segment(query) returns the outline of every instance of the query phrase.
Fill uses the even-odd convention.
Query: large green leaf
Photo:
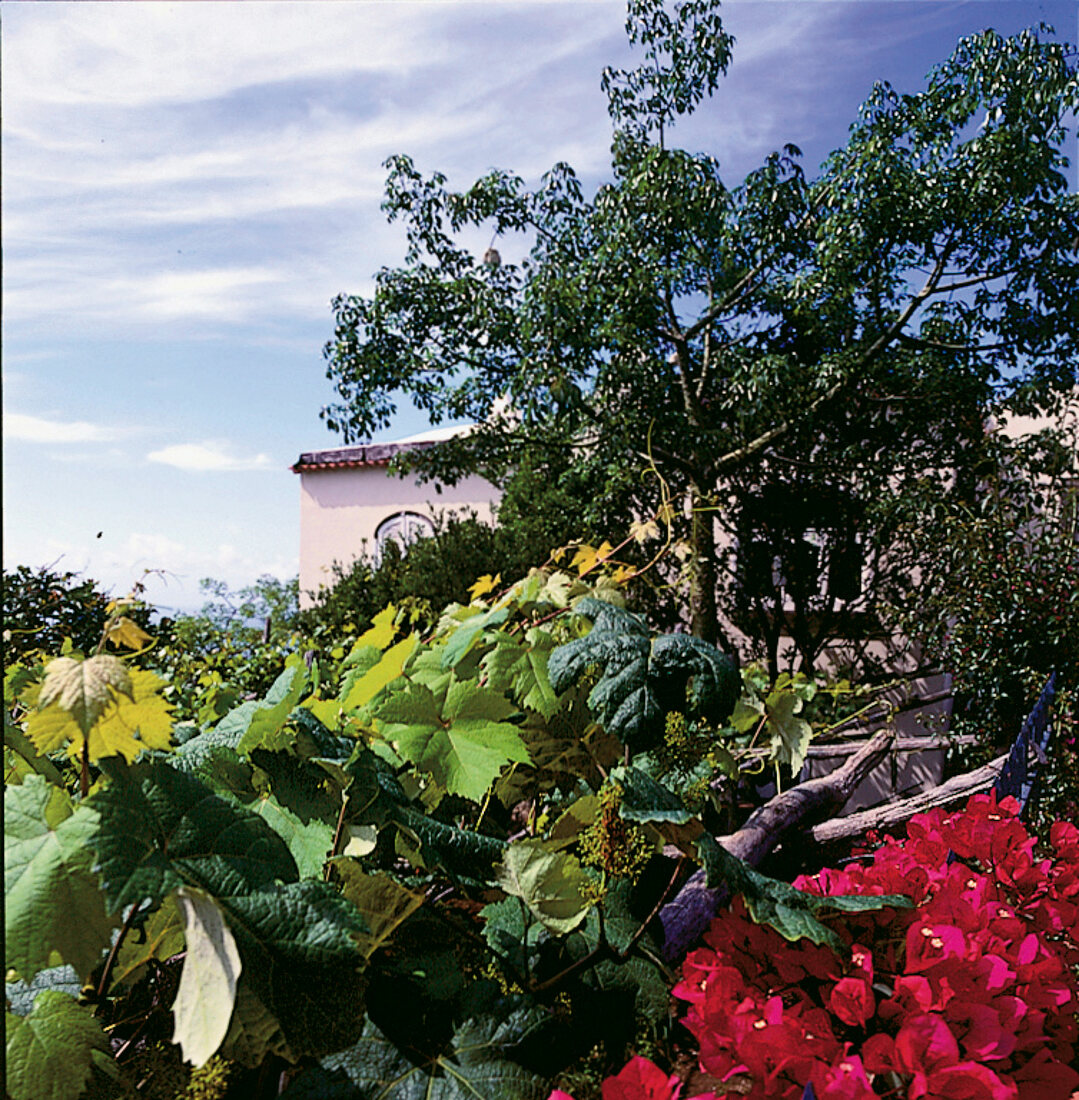
[[[218,898],[240,951],[243,967],[241,987],[248,986],[280,1024],[284,1040],[295,1054],[318,1054],[343,1048],[356,1039],[363,1021],[364,960],[356,942],[368,933],[359,911],[326,882],[304,881],[236,896]]]
[[[506,844],[499,839],[438,821],[410,802],[388,763],[367,748],[359,747],[347,767],[347,774],[351,776],[349,821],[355,824],[368,824],[381,828],[389,824],[396,825],[418,848],[426,866],[441,866],[451,874],[483,881],[493,881]]]
[[[423,684],[410,683],[406,689],[392,694],[377,709],[380,731],[395,747],[402,757],[427,774],[447,791],[480,802],[505,765],[512,762],[529,763],[529,754],[515,725],[504,720],[514,714],[514,708],[500,693],[471,682],[450,683],[442,697]]]
[[[285,670],[279,675],[258,708],[252,713],[250,721],[236,747],[236,751],[242,755],[250,753],[251,749],[264,744],[280,731],[298,702],[308,683],[309,677],[303,658],[295,653],[287,659]]]
[[[321,1066],[300,1076],[287,1090],[282,1100],[544,1100],[549,1091],[548,1083],[513,1060],[514,1051],[535,1031],[543,1025],[543,1014],[533,1008],[507,1006],[506,1012],[498,1017],[484,1016],[466,1021],[456,1032],[447,1048],[436,1055],[418,1062],[411,1061],[388,1040],[369,1020],[358,1043],[350,1048],[322,1059]]]
[[[250,809],[263,818],[286,843],[294,859],[301,878],[314,878],[321,874],[333,842],[334,827],[327,822],[313,818],[305,822],[293,811],[279,803],[272,794],[251,803]]]
[[[116,922],[108,916],[93,865],[93,853],[89,844],[99,825],[97,814],[85,803],[75,808],[65,791],[48,783],[41,775],[26,775],[24,783],[6,788],[4,801],[5,903],[6,964],[26,980],[48,965],[53,951],[85,977],[100,959]]]
[[[296,881],[299,872],[285,842],[258,814],[212,794],[202,783],[158,758],[131,765],[113,759],[101,761],[110,783],[89,800],[101,819],[88,841],[96,851],[109,910],[148,899],[157,904],[176,888],[188,884],[222,897],[272,885],[276,881]]]
[[[79,1100],[90,1074],[94,1051],[108,1051],[108,1040],[89,1008],[79,1004],[67,994],[47,989],[39,994],[29,1017],[6,1013],[6,1089],[9,1100]]]
[[[612,605],[587,597],[577,605],[576,611],[595,621],[588,635],[565,644],[552,651],[548,663],[549,680],[555,692],[562,692],[596,668],[601,675],[589,695],[589,703],[607,730],[634,750],[648,747],[662,737],[666,712],[677,710],[719,724],[727,718],[739,697],[741,683],[735,659],[700,639],[684,634],[664,635],[652,640],[644,619]]]
[[[561,701],[551,685],[548,670],[548,661],[554,646],[554,639],[549,632],[537,627],[528,630],[523,641],[516,636],[503,633],[497,635],[494,647],[483,657],[482,664],[489,685],[496,690],[511,693],[519,704],[536,711],[548,719],[560,708]]]

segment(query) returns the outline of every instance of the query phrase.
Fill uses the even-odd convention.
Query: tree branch
[[[756,811],[738,831],[717,840],[728,852],[752,865],[759,863],[778,843],[782,836],[809,819],[819,819],[841,808],[861,781],[886,757],[894,738],[893,730],[886,729],[879,732],[840,768],[828,775],[790,788]],[[664,956],[669,959],[680,958],[703,933],[727,895],[723,888],[708,888],[703,870],[693,874],[674,899],[661,909],[660,918],[664,931]]]

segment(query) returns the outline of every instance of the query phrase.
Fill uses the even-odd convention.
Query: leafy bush
[[[904,899],[819,898],[762,876],[726,854],[683,803],[680,790],[654,778],[638,748],[663,737],[671,713],[721,728],[739,692],[732,660],[695,638],[650,635],[642,620],[619,608],[618,571],[581,549],[578,570],[594,579],[543,569],[494,597],[446,607],[430,637],[420,638],[390,607],[347,650],[333,679],[295,652],[263,698],[244,701],[176,745],[172,706],[157,675],[111,655],[50,661],[41,679],[25,678],[5,735],[7,900],[9,988],[9,1091],[14,1100],[31,1100],[47,1062],[57,1100],[74,1100],[87,1083],[121,1096],[154,1060],[155,1043],[171,1037],[203,1076],[213,1057],[226,1061],[229,1096],[253,1096],[251,1074],[292,1076],[288,1097],[318,1096],[346,1078],[361,1096],[378,1081],[398,1079],[419,1090],[433,1088],[450,1066],[482,1098],[535,1096],[558,1070],[600,1045],[609,1065],[643,1027],[667,1031],[669,973],[662,958],[658,912],[693,862],[745,894],[752,913],[787,936],[838,942],[818,917],[825,908],[901,904]],[[662,853],[667,844],[683,853],[677,862]]]
[[[714,921],[703,946],[688,955],[674,995],[688,1006],[685,1024],[698,1042],[700,1071],[688,1084],[702,1098],[730,1092],[754,1098],[798,1099],[809,1082],[819,1097],[865,1100],[880,1096],[1041,1100],[1079,1088],[1079,1074],[1071,1067],[1078,1033],[1075,1012],[1079,989],[1074,968],[1079,961],[1079,828],[1061,821],[1050,830],[1051,857],[1040,858],[1011,801],[978,794],[957,814],[938,809],[910,820],[907,840],[881,845],[869,865],[822,871],[797,883],[821,894],[914,893],[916,908],[831,918],[845,945],[841,953],[807,943],[786,944],[770,930],[752,923],[739,903]],[[638,1057],[603,1087],[604,1100],[674,1100],[684,1082]],[[551,1100],[571,1100],[557,1091]]]
[[[21,565],[3,573],[3,609],[5,661],[18,660],[32,652],[59,653],[66,638],[78,652],[90,652],[99,642],[108,614],[109,595],[99,589],[95,582],[71,571],[58,572],[47,566],[36,569]]]

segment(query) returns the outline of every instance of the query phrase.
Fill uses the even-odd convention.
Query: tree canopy
[[[1073,55],[1043,26],[1006,39],[990,30],[961,40],[915,94],[877,83],[850,129],[849,141],[810,176],[793,144],[776,151],[740,183],[725,183],[715,156],[673,146],[675,124],[717,88],[733,51],[713,0],[688,0],[669,9],[659,0],[630,0],[626,33],[644,55],[639,68],[602,74],[613,128],[609,179],[588,196],[571,166],[557,163],[534,187],[508,171],[493,171],[461,191],[400,155],[389,159],[384,212],[407,229],[404,264],[378,272],[371,296],[342,295],[334,301],[335,331],[324,352],[337,400],[322,412],[328,426],[354,441],[387,427],[403,394],[433,419],[473,419],[478,430],[419,457],[427,474],[447,479],[475,468],[497,477],[522,454],[574,456],[607,489],[631,487],[643,507],[655,507],[639,471],[649,465],[686,504],[692,628],[706,639],[718,637],[723,592],[745,591],[745,554],[725,587],[715,519],[743,544],[763,535],[764,500],[781,487],[835,515],[861,517],[908,480],[929,471],[972,470],[988,412],[1044,412],[1079,380],[1079,201],[1065,181],[1065,120],[1079,104]],[[479,226],[528,245],[521,259],[472,252],[464,240]],[[774,623],[784,578],[772,577],[769,592]],[[827,607],[844,607],[837,585]]]

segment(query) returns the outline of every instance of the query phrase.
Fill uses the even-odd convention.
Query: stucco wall
[[[384,465],[364,467],[300,471],[300,603],[303,608],[312,602],[308,594],[331,582],[335,561],[347,566],[366,549],[369,554],[375,549],[375,533],[379,524],[397,512],[408,511],[435,518],[442,512],[474,511],[481,520],[491,519],[492,505],[501,497],[498,489],[481,477],[466,478],[453,487],[441,486],[438,493],[435,483],[419,484],[410,479],[389,475]]]

